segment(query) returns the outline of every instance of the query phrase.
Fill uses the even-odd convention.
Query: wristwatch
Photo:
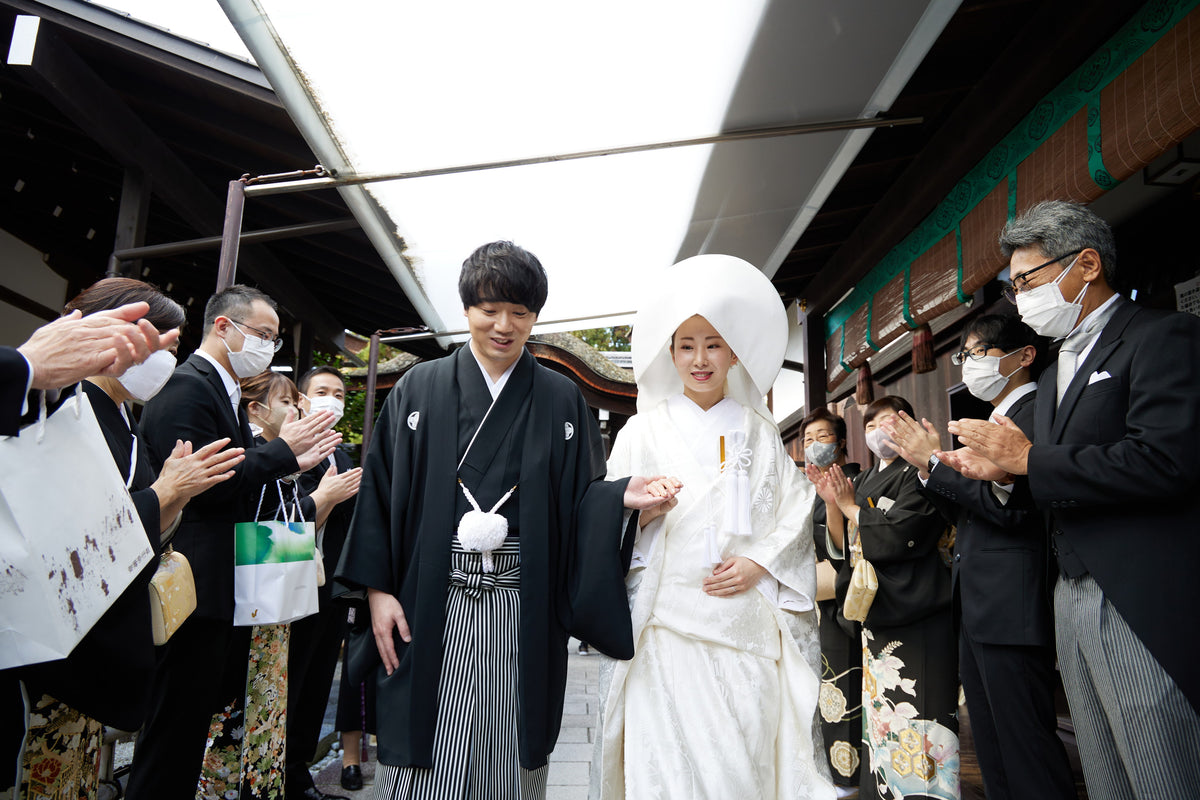
[[[926,470],[927,474],[931,474],[934,469],[940,462],[940,461],[935,454],[931,454],[931,455],[928,461]]]

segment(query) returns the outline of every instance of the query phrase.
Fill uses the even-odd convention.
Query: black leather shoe
[[[294,800],[294,798],[302,798],[305,800],[350,800],[344,796],[326,794],[314,786],[305,790],[297,796],[289,795],[287,800]]]
[[[358,764],[343,767],[340,780],[342,788],[353,791],[361,790],[363,787],[363,781],[361,769]]]

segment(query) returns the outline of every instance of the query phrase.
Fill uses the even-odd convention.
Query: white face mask
[[[1073,301],[1067,302],[1059,289],[1059,285],[1077,261],[1078,255],[1069,266],[1052,282],[1022,292],[1016,296],[1018,312],[1022,320],[1039,335],[1054,339],[1063,337],[1070,333],[1079,319],[1082,309],[1081,300],[1090,284],[1086,284]]]
[[[807,446],[804,451],[806,463],[822,468],[829,466],[836,460],[839,448],[839,443],[835,441],[827,443],[818,442],[814,441]]]
[[[1013,351],[1002,356],[985,356],[978,360],[968,358],[962,365],[962,380],[971,394],[982,401],[989,402],[1000,394],[1013,374],[1020,369],[1020,365],[1007,375],[1000,374],[1000,359],[1018,351]]]
[[[337,424],[343,416],[344,412],[344,402],[333,396],[319,396],[309,398],[310,414],[315,414],[324,411],[330,411],[334,413],[335,417],[330,427]]]
[[[275,353],[274,343],[264,341],[259,336],[246,334],[236,323],[230,320],[231,325],[243,335],[243,343],[240,351],[234,352],[225,341],[225,346],[229,356],[231,368],[236,376],[241,379],[251,378],[264,372],[270,365]]]
[[[141,364],[132,366],[116,379],[134,401],[144,403],[159,392],[172,375],[177,363],[175,356],[165,350],[160,350],[153,353]]]
[[[866,443],[870,451],[880,460],[890,460],[895,458],[898,454],[892,446],[894,443],[882,427],[877,427],[866,434]]]

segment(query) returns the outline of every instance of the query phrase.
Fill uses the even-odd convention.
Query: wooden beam
[[[125,103],[48,25],[40,26],[31,65],[12,65],[39,92],[125,167],[141,169],[153,182],[156,195],[198,233],[213,235],[221,233],[224,204]],[[344,327],[270,252],[243,253],[239,268],[292,315],[313,325],[315,335],[341,350],[344,343]]]

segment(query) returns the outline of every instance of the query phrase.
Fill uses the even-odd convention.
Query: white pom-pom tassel
[[[508,529],[507,519],[499,514],[474,510],[470,510],[464,514],[458,526],[457,537],[464,549],[483,553],[483,571],[490,574],[494,568],[491,552],[501,546],[507,537]]]

